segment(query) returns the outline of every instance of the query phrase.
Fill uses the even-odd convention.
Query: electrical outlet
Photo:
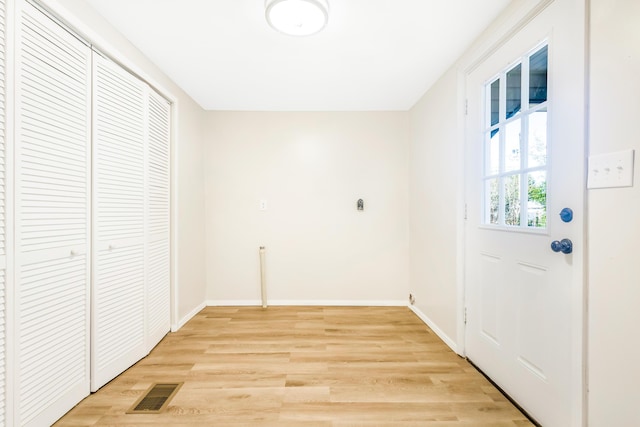
[[[265,200],[260,200],[259,203],[259,210],[262,211],[266,211],[267,209],[267,201]]]

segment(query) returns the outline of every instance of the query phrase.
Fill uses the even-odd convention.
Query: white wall
[[[406,303],[408,295],[408,115],[402,112],[360,113],[346,112],[321,113],[208,112],[206,123],[207,255],[207,298],[213,303],[257,303],[260,299],[258,247],[266,246],[267,281],[268,297],[271,302],[332,303]],[[356,211],[356,200],[364,198],[365,208],[363,212]],[[259,199],[267,200],[267,211],[259,211]]]
[[[205,245],[203,228],[204,222],[204,186],[203,141],[202,129],[204,111],[185,93],[166,76],[125,38],[108,23],[90,6],[82,0],[41,0],[46,6],[99,48],[119,61],[152,84],[166,90],[177,106],[177,113],[174,124],[177,128],[175,134],[173,171],[176,176],[177,185],[174,189],[174,202],[177,209],[177,273],[178,285],[176,322],[181,320],[204,302],[205,296],[205,268],[204,261]]]
[[[175,256],[177,257],[177,312],[176,321],[182,323],[187,320],[204,304],[206,297],[206,272],[205,255],[206,251],[205,232],[205,208],[204,133],[204,111],[189,98],[179,104],[178,133],[175,149],[175,172],[177,176],[177,196],[174,200],[178,222],[177,227],[177,243]]]
[[[457,316],[458,310],[457,281],[458,221],[462,212],[459,201],[459,186],[463,176],[461,168],[459,127],[464,124],[458,122],[459,109],[458,104],[459,100],[457,74],[455,67],[438,80],[411,110],[410,189],[410,289],[416,298],[415,307],[430,320],[429,324],[450,340],[449,345],[457,343]]]
[[[640,389],[637,384],[640,379],[640,345],[637,338],[637,329],[640,324],[640,267],[638,246],[640,241],[640,175],[638,161],[640,154],[640,138],[638,130],[640,110],[640,4],[637,0],[591,0],[590,152],[596,154],[631,149],[636,150],[634,188],[589,190],[589,352],[589,410],[590,426],[640,426]]]
[[[535,6],[535,2],[513,1],[467,50],[420,99],[410,111],[410,291],[416,298],[415,308],[418,313],[451,348],[460,353],[464,353],[464,342],[461,301],[463,290],[463,273],[464,223],[462,219],[464,210],[464,108],[465,88],[461,81],[465,69],[490,48]]]

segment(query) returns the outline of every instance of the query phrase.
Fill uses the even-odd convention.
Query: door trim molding
[[[521,19],[511,26],[496,40],[487,48],[483,49],[481,53],[469,64],[464,69],[465,75],[470,73],[483,63],[484,61],[496,52],[510,40],[556,0],[542,0],[527,12]]]

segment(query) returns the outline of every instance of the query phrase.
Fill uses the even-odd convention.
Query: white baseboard
[[[439,338],[457,354],[460,354],[457,349],[457,343],[453,340],[446,334],[427,316],[423,312],[413,305],[407,306],[439,337]]]
[[[274,306],[388,306],[392,307],[401,306],[406,306],[406,301],[402,300],[269,300],[267,305]],[[207,306],[262,306],[261,300],[208,300],[206,303]]]
[[[402,300],[274,300],[269,302],[270,305],[279,306],[359,306],[364,307],[368,306],[387,307],[406,306],[406,301]]]
[[[206,300],[206,306],[212,306],[217,307],[224,306],[228,306],[232,307],[237,306],[261,306],[262,304],[261,300]]]
[[[171,327],[171,332],[176,332],[180,329],[192,318],[197,314],[204,308],[208,305],[204,302],[195,307],[191,312],[190,312],[181,319],[179,320],[177,324],[173,324]]]

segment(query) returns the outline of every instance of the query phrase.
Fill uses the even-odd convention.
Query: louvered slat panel
[[[5,405],[6,397],[6,381],[5,377],[6,357],[5,353],[7,349],[6,346],[6,269],[0,269],[0,370],[0,425],[5,425],[6,411]],[[0,7],[4,7],[1,4]]]
[[[6,160],[5,149],[6,151],[5,120],[5,41],[5,0],[0,0],[0,258],[2,258],[0,265],[5,265],[4,258],[6,254],[6,205],[5,201],[6,195],[6,168],[5,164]],[[0,421],[4,419],[4,397],[0,402],[0,411],[2,412]],[[4,386],[4,357],[0,367],[1,371],[2,383]],[[0,332],[3,338],[5,334],[4,327]],[[4,393],[4,387],[0,392]],[[4,352],[4,348],[0,348]]]
[[[14,417],[16,425],[50,425],[89,393],[89,270],[88,247],[89,241],[90,125],[90,49],[28,2],[17,2],[18,24],[16,39],[16,115],[15,160],[16,189],[15,193],[16,247],[16,392],[17,412]]]
[[[23,423],[27,422],[37,415],[42,408],[44,402],[55,402],[61,391],[71,389],[79,382],[86,381],[86,324],[86,255],[76,257],[51,260],[21,267],[20,280],[21,333],[19,343],[21,354],[19,362],[21,383],[19,399]]]
[[[96,233],[99,241],[113,241],[121,239],[144,238],[144,85],[115,64],[95,54],[96,61],[94,87],[95,100],[94,105],[94,159],[94,168],[96,199]]]
[[[150,351],[170,329],[170,218],[170,104],[163,98],[154,92],[149,90],[148,104],[147,143],[147,238],[147,316],[148,328],[147,347]]]
[[[137,238],[144,238],[144,109],[143,86],[131,76],[110,62],[96,55],[97,61],[96,72],[94,117],[95,121],[95,189],[97,193],[96,216],[97,237],[100,241]]]
[[[169,284],[170,270],[170,258],[169,245],[167,239],[162,239],[149,243],[148,254],[148,273],[147,277],[148,285],[148,299],[147,303],[149,308],[148,312],[149,336],[149,350],[155,346],[170,329],[170,288]]]
[[[0,425],[4,427],[6,419],[6,405],[7,387],[5,375],[6,369],[6,353],[7,349],[6,344],[6,273],[6,229],[7,225],[6,216],[6,163],[5,104],[6,99],[5,92],[5,69],[6,65],[5,60],[5,48],[6,44],[5,33],[5,0],[0,0]]]
[[[96,238],[94,245],[93,321],[92,374],[92,390],[96,390],[146,355],[145,336],[145,205],[144,165],[145,155],[145,85],[114,63],[94,52],[94,125],[94,188],[94,227]]]
[[[58,34],[40,22],[38,16],[24,14],[21,37],[20,92],[21,143],[20,152],[20,194],[21,214],[25,215],[21,221],[21,250],[25,252],[86,244],[87,217],[81,214],[87,210],[87,130],[89,126],[87,113],[87,62],[86,47],[66,33]],[[48,228],[34,224],[30,218],[46,219]],[[73,224],[69,224],[67,213],[81,213]],[[55,193],[49,188],[43,188],[43,184],[48,186],[57,185],[60,189]]]
[[[105,250],[98,253],[94,277],[100,278],[94,283],[94,329],[93,368],[96,372],[94,379],[99,387],[144,356],[144,246],[140,244],[113,250]]]
[[[149,135],[148,158],[149,181],[148,192],[149,214],[149,230],[151,234],[169,233],[170,193],[169,189],[170,183],[169,169],[170,141],[170,106],[168,102],[154,93],[151,92],[149,106]]]

